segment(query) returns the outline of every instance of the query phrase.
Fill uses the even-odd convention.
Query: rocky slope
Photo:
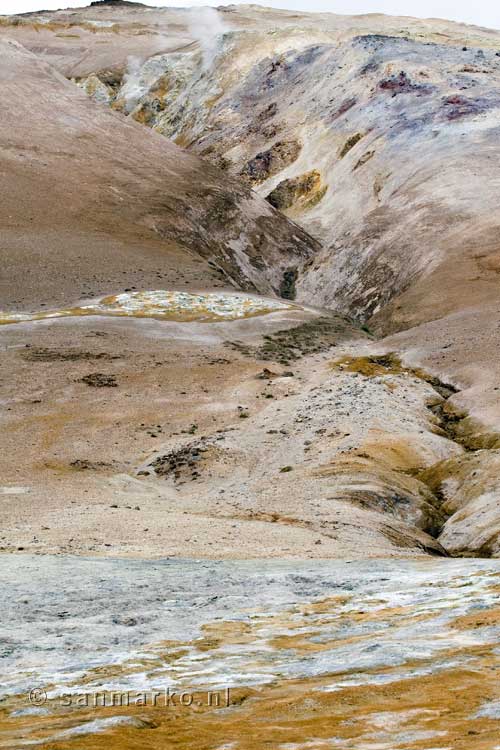
[[[451,23],[397,18],[294,14],[246,6],[195,12],[106,2],[89,8],[28,15],[0,22],[1,82],[7,103],[2,138],[4,254],[0,308],[23,312],[51,307],[81,311],[82,299],[133,290],[210,289],[227,285],[295,299],[295,306],[258,317],[230,322],[115,321],[77,317],[4,327],[5,441],[25,446],[26,462],[4,458],[6,528],[3,548],[124,554],[332,556],[419,554],[499,555],[500,527],[496,476],[500,422],[498,325],[498,157],[500,33]],[[96,415],[93,383],[107,381]],[[49,505],[43,519],[38,512],[40,500]],[[16,498],[25,492],[27,500],[20,511]],[[66,505],[70,491],[79,510]],[[138,497],[140,514],[129,521]]]

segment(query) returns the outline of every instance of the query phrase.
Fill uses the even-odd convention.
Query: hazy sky
[[[310,11],[327,11],[347,14],[379,12],[395,15],[403,15],[446,18],[500,29],[500,3],[496,0],[264,0],[250,0],[256,3],[277,8],[299,9]],[[0,0],[0,14],[23,12],[42,9],[53,9],[69,7],[76,7],[88,4],[85,0]],[[146,4],[161,6],[181,6],[222,5],[237,4],[239,0],[215,0],[211,2],[199,0],[150,0]]]

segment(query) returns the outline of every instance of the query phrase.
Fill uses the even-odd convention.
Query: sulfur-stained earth
[[[266,561],[226,562],[93,560],[69,557],[63,558],[27,556],[2,561],[5,589],[13,608],[2,614],[2,628],[8,638],[8,648],[0,658],[3,691],[0,716],[3,746],[14,749],[33,745],[52,750],[72,748],[162,748],[166,746],[254,750],[264,742],[271,748],[335,748],[363,750],[493,749],[498,741],[500,694],[497,680],[499,619],[498,604],[499,567],[496,561],[384,561],[375,570],[372,563],[336,561],[294,562]],[[55,592],[50,582],[56,576],[60,585]]]

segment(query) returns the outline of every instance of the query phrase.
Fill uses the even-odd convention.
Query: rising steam
[[[124,76],[122,88],[120,93],[125,103],[125,111],[128,113],[134,109],[144,92],[143,86],[141,84],[141,68],[144,61],[140,58],[130,56],[127,60],[127,69]]]
[[[224,23],[216,9],[208,7],[203,7],[199,8],[192,8],[189,12],[188,28],[190,34],[200,45],[202,53],[202,65],[204,70],[209,69],[213,64],[221,38],[228,28]]]
[[[186,13],[186,20],[189,36],[199,44],[202,52],[202,70],[207,70],[211,67],[215,59],[222,36],[228,29],[217,10],[209,7],[191,8]],[[130,56],[127,61],[127,69],[124,76],[121,94],[124,101],[124,106],[127,113],[132,112],[148,89],[151,83],[148,79],[144,58]],[[166,47],[168,41],[165,37]]]

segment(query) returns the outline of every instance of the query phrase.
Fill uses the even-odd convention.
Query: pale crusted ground
[[[180,748],[258,750],[263,744],[277,750],[338,748],[342,750],[431,750],[491,750],[497,746],[500,690],[497,682],[499,615],[498,603],[499,561],[387,560],[378,562],[312,561],[135,561],[25,555],[22,559],[1,555],[4,589],[13,609],[0,612],[0,620],[8,645],[1,657],[0,743],[12,750],[33,745],[52,750],[80,748],[113,750],[176,747]],[[27,705],[24,690],[36,683],[41,705]]]
[[[434,488],[419,478],[420,473],[464,454],[464,448],[442,429],[428,405],[442,402],[442,396],[417,373],[389,361],[375,366],[357,355],[373,348],[360,333],[339,319],[330,318],[328,328],[340,331],[325,345],[318,330],[319,312],[292,309],[238,321],[206,323],[99,317],[66,318],[2,326],[0,330],[4,411],[1,456],[3,526],[0,541],[3,550],[139,556],[242,557],[346,557],[446,553],[435,539],[446,519]],[[304,340],[298,336],[303,323],[309,326]],[[304,346],[313,350],[299,358]]]

